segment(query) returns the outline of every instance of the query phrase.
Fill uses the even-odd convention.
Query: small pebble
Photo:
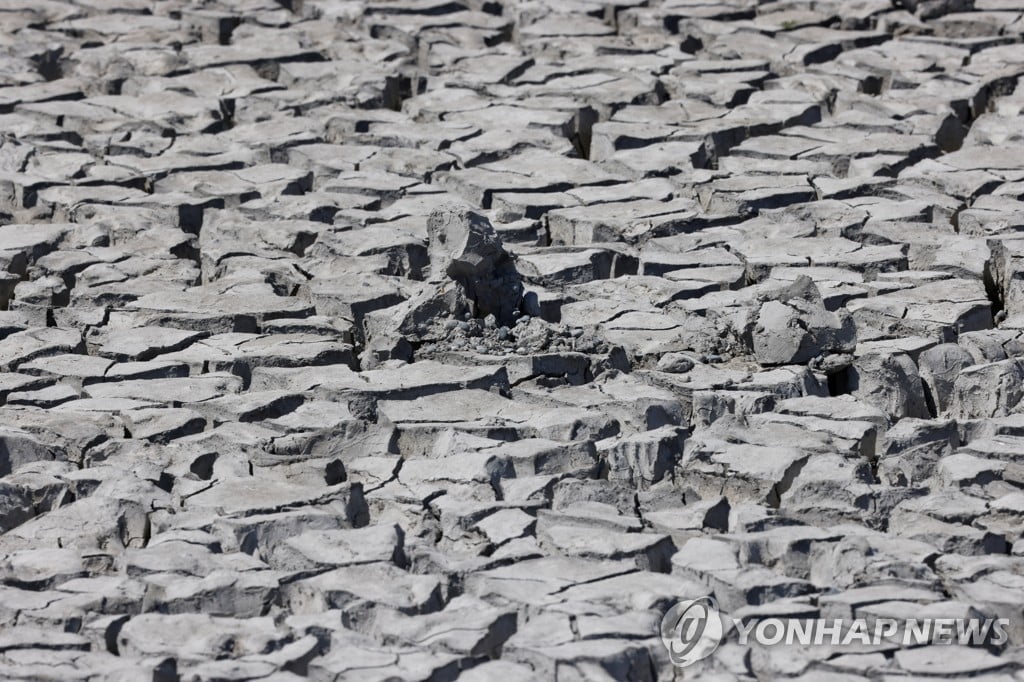
[[[679,374],[687,373],[693,368],[694,364],[690,358],[680,353],[667,353],[661,358],[657,364],[657,370],[663,372]]]

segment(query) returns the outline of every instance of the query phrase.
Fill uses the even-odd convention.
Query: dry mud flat
[[[910,680],[938,678],[1008,682],[1024,676],[1024,159],[1024,3],[1007,0],[848,1],[554,0],[243,1],[5,0],[0,7],[0,678],[7,680],[562,680]],[[657,635],[660,616],[677,600],[712,594],[731,618],[1010,618],[1009,643],[743,647],[732,633],[712,657],[678,672]]]

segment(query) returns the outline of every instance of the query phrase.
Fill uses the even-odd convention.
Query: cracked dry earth
[[[0,5],[0,531],[0,680],[503,680],[797,680],[1024,679],[1024,87],[1024,3],[1007,0],[726,0],[216,0],[4,0]],[[1009,617],[1009,643],[742,647],[734,631],[711,658],[677,671],[657,635],[661,614],[678,600],[712,594],[731,618]]]

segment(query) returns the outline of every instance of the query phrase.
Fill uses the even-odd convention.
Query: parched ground
[[[970,679],[1004,682],[1024,679],[1024,94],[1024,3],[1011,0],[450,0],[0,0],[0,680],[313,680],[534,681]],[[1009,640],[958,645],[740,646],[734,631],[710,659],[676,670],[658,634],[661,615],[678,600],[712,594],[730,618],[1010,618]]]

